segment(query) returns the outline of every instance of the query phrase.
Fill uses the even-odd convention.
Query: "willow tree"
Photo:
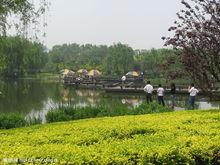
[[[34,24],[35,25],[39,23],[39,18],[44,14],[47,9],[50,3],[46,0],[39,0],[36,2],[33,0],[1,0],[0,3],[0,36],[6,36],[7,32],[7,30],[11,28],[13,26],[16,30],[25,32],[25,28],[26,28],[32,24]]]
[[[191,0],[185,1],[183,0],[182,3],[185,8],[178,13],[177,12],[178,20],[174,22],[174,26],[169,27],[169,31],[173,31],[174,33],[173,37],[162,38],[166,40],[166,45],[172,45],[173,47],[181,50],[181,59],[189,76],[203,89],[210,92],[212,86],[214,82],[220,82],[220,0]]]
[[[45,55],[44,51],[44,47],[39,43],[32,43],[22,37],[26,38],[30,36],[32,38],[36,39],[39,33],[38,32],[41,24],[46,25],[45,19],[40,19],[43,17],[49,6],[49,0],[0,0],[0,75],[7,76],[13,76],[18,73],[20,74],[24,74],[24,72],[29,72],[30,69],[35,71],[39,70],[39,61],[47,57],[41,57],[42,54]],[[17,32],[20,37],[13,38],[7,37],[9,33],[10,29]],[[33,34],[29,35],[29,33],[30,32]]]

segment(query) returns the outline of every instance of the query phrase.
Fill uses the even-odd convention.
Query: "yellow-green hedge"
[[[203,164],[220,164],[220,110],[211,110],[209,111],[186,111],[147,115],[133,116],[109,117],[74,121],[41,125],[24,128],[20,128],[8,130],[0,130],[0,159],[2,163],[13,162],[27,162],[40,164],[47,162],[56,164],[69,163],[80,164],[84,163],[99,164],[146,164],[150,163],[155,164]]]

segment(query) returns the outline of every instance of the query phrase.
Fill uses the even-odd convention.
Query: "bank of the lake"
[[[7,81],[0,81],[0,114],[7,113],[21,113],[25,115],[35,117],[39,117],[44,120],[47,113],[50,109],[52,109],[65,106],[78,107],[94,106],[102,104],[113,107],[119,106],[130,107],[138,106],[146,101],[144,93],[109,93],[102,90],[86,89],[76,88],[73,86],[65,88],[61,82],[55,80],[49,79],[36,79],[23,79]],[[220,109],[220,100],[211,100],[207,97],[199,94],[196,98],[196,109]],[[176,95],[176,109],[187,109],[188,99],[188,94],[186,95]],[[169,93],[165,93],[164,97],[166,106],[171,106],[171,98]],[[156,103],[157,99],[156,94],[154,94],[153,99]]]
[[[67,163],[82,164],[134,164],[138,163],[142,164],[147,163],[160,164],[164,163],[171,164],[216,164],[220,163],[220,110],[209,110],[180,111],[165,113],[144,115],[97,118],[55,123],[51,124],[37,125],[29,127],[6,130],[0,130],[0,144],[1,142],[0,159],[2,162],[13,161],[26,161],[35,162],[39,165],[41,161],[55,162],[55,164]]]

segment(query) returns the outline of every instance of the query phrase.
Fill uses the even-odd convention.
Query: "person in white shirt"
[[[161,105],[165,106],[164,99],[163,100],[164,93],[164,89],[161,85],[160,83],[158,86],[157,92],[158,100],[159,104],[163,104]]]
[[[126,79],[126,76],[123,75],[121,79],[122,83],[121,89],[124,87]]]
[[[126,76],[123,75],[121,79],[123,83],[126,79]]]
[[[192,82],[191,86],[188,87],[188,91],[190,94],[189,98],[189,102],[190,108],[194,109],[195,101],[195,97],[198,93],[199,92],[198,89],[195,88],[193,83]]]
[[[152,102],[152,97],[153,87],[150,83],[150,81],[147,81],[147,84],[144,88],[145,93],[146,91],[146,97],[147,103]]]

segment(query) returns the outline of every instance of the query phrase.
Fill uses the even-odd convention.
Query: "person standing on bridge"
[[[192,82],[191,86],[188,87],[188,91],[190,94],[189,98],[189,102],[190,108],[194,109],[195,101],[195,97],[198,93],[199,92],[198,89],[195,88],[193,83]]]
[[[126,76],[124,74],[121,79],[122,84],[121,89],[125,86]]]
[[[150,83],[150,81],[147,81],[147,84],[144,88],[145,93],[146,91],[146,97],[147,103],[152,102],[152,97],[153,87]]]

